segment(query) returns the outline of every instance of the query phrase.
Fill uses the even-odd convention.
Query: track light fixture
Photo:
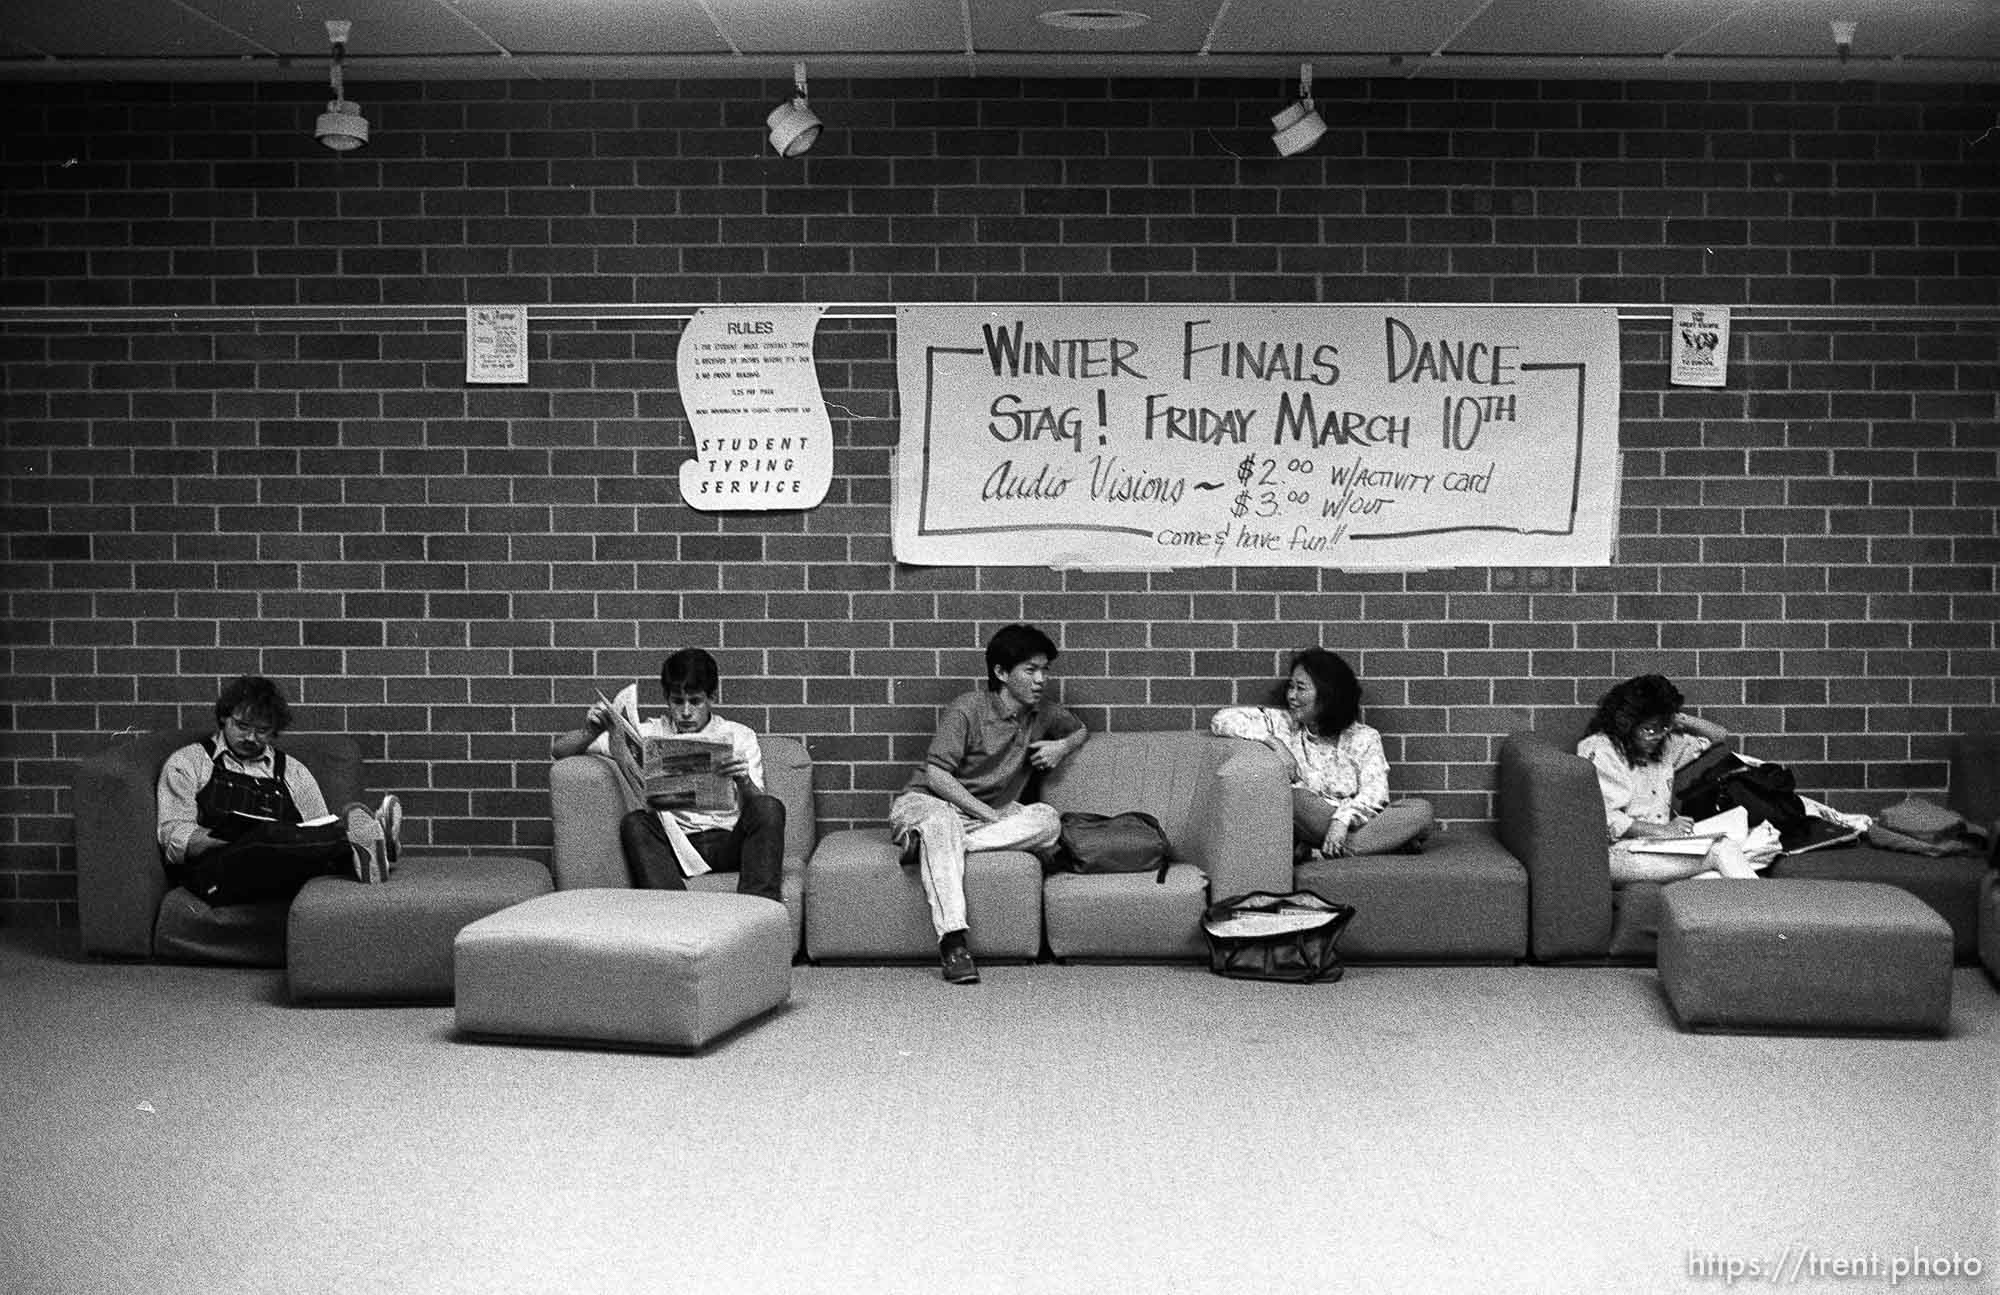
[[[327,20],[325,25],[332,48],[331,76],[332,100],[327,103],[327,111],[318,117],[315,129],[316,138],[327,147],[337,152],[350,151],[366,143],[369,137],[369,124],[358,105],[345,99],[343,76],[344,49],[352,26],[349,20]]]
[[[767,117],[770,144],[778,154],[789,157],[801,155],[810,149],[820,135],[822,123],[808,106],[805,63],[794,63],[794,92],[791,98],[774,109]]]
[[[1312,63],[1301,64],[1298,99],[1272,117],[1274,145],[1281,156],[1292,156],[1312,147],[1326,133],[1326,124],[1316,109],[1312,95]]]

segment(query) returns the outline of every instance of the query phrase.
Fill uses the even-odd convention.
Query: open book
[[[1732,838],[1741,841],[1747,832],[1747,816],[1740,807],[1734,807],[1693,824],[1688,836],[1657,838],[1635,838],[1626,843],[1628,848],[1639,852],[1700,857],[1706,855],[1716,839]]]
[[[733,749],[727,738],[657,731],[665,725],[657,725],[652,733],[640,722],[636,709],[636,686],[621,691],[615,701],[599,695],[612,717],[614,728],[609,740],[623,741],[643,774],[642,792],[651,808],[659,809],[722,812],[737,808],[734,781],[716,770]]]
[[[239,820],[246,823],[274,823],[280,821],[272,817],[248,813],[241,810],[230,810],[230,817],[234,820]],[[303,820],[296,825],[303,828],[322,827],[339,821],[338,816],[328,813],[323,815]]]

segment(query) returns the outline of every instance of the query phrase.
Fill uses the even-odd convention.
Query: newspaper
[[[642,793],[653,809],[722,812],[736,808],[735,782],[717,770],[733,749],[727,738],[683,733],[648,733],[640,724],[627,696],[628,688],[615,703],[599,694],[616,726],[616,740],[623,740],[642,774]]]

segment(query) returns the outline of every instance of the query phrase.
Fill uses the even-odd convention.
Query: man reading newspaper
[[[686,878],[711,871],[739,873],[737,891],[781,901],[785,807],[764,790],[761,751],[755,733],[745,725],[715,715],[712,708],[719,696],[719,670],[711,653],[699,648],[682,648],[665,659],[660,676],[667,714],[643,720],[637,715],[636,684],[608,701],[601,696],[586,714],[583,727],[557,737],[552,744],[553,758],[589,752],[612,758],[645,807],[628,813],[620,823],[621,845],[632,882],[639,887],[686,889]]]

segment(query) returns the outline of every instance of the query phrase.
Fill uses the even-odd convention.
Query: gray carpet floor
[[[1999,996],[1981,971],[1956,972],[1952,1033],[1944,1038],[1687,1035],[1675,1028],[1650,969],[1352,968],[1341,983],[1301,988],[1234,983],[1185,966],[993,966],[980,987],[951,987],[923,968],[796,968],[791,1005],[696,1057],[467,1042],[447,1008],[292,1009],[280,973],[86,962],[46,935],[0,931],[0,1289],[13,1292],[1121,1292],[1125,1291],[1616,1292],[1726,1290],[1728,1268],[1761,1264],[1794,1290],[1887,1290],[1894,1262],[1958,1260],[1957,1272],[1898,1288],[1956,1292],[1995,1289]],[[1832,1268],[1874,1258],[1877,1281]]]

